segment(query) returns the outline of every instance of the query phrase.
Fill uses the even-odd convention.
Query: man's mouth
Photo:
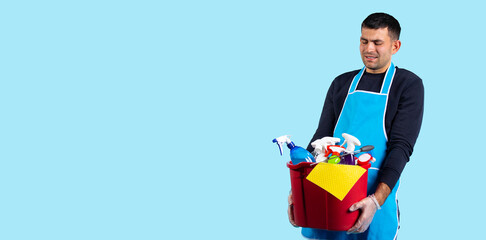
[[[368,60],[374,60],[378,58],[374,56],[373,56],[366,56],[364,57]]]

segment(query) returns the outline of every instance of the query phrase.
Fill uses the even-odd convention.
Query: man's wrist
[[[373,194],[379,205],[382,206],[385,202],[387,198],[391,191],[391,190],[388,185],[382,182],[380,182],[374,194]]]
[[[377,210],[380,210],[381,208],[381,207],[376,198],[374,194],[370,194],[372,195],[369,195],[370,199],[375,203]]]

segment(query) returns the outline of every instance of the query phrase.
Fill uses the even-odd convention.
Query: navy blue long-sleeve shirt
[[[407,70],[396,67],[396,71],[389,94],[385,117],[385,127],[388,140],[387,145],[387,153],[382,167],[380,167],[379,182],[383,182],[393,189],[411,155],[421,127],[424,105],[424,89],[422,81],[418,76]],[[328,90],[317,129],[307,148],[311,152],[314,150],[310,143],[317,139],[327,136],[333,136],[333,132],[345,101],[350,85],[354,77],[360,70],[356,70],[339,75],[332,83]],[[374,92],[380,92],[385,73],[379,74],[373,74],[365,72],[356,89]]]

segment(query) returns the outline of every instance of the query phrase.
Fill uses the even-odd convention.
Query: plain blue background
[[[0,66],[0,239],[300,239],[300,230],[289,226],[286,210],[290,181],[285,163],[288,159],[288,149],[280,156],[272,138],[289,133],[296,144],[306,146],[316,128],[327,89],[334,78],[341,73],[362,67],[358,49],[361,22],[370,12],[385,11],[396,17],[402,25],[402,47],[393,59],[397,66],[411,70],[423,79],[426,91],[425,113],[422,130],[410,162],[403,173],[399,195],[402,225],[399,239],[470,239],[482,234],[484,219],[483,195],[485,170],[483,159],[484,134],[484,70],[485,7],[478,1],[408,1],[404,4],[383,1],[334,3],[315,1],[16,1],[0,4],[1,39]]]

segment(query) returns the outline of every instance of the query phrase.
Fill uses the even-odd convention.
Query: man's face
[[[366,28],[362,28],[361,32],[360,45],[360,49],[361,57],[363,62],[366,67],[366,71],[372,73],[382,73],[386,71],[391,61],[392,55],[396,53],[399,49],[401,45],[400,41],[391,39],[388,32],[388,28],[372,29]]]

